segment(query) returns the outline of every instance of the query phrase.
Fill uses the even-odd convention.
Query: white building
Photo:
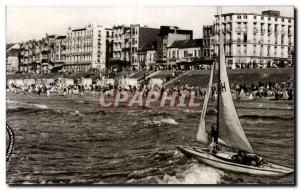
[[[191,40],[180,40],[176,41],[168,48],[167,55],[167,59],[168,63],[187,62],[196,62],[200,63],[200,59],[202,56],[203,40],[201,39],[195,39]]]
[[[263,11],[262,14],[246,13],[234,13],[222,14],[221,17],[222,30],[225,35],[225,44],[226,62],[229,68],[249,68],[272,67],[274,63],[283,64],[292,63],[292,53],[294,50],[294,18],[290,17],[280,16],[280,11]],[[215,15],[214,30],[214,53],[218,56],[219,49],[218,45],[219,39],[219,15]]]
[[[106,65],[106,30],[103,26],[94,24],[90,24],[84,27],[74,28],[69,28],[66,41],[66,63],[64,69],[67,71],[75,72],[86,71],[89,69],[94,68],[100,70],[104,70]]]

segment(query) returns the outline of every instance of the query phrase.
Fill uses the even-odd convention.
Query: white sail
[[[211,68],[211,71],[208,85],[207,90],[204,101],[201,114],[200,121],[198,128],[198,130],[196,136],[196,140],[206,144],[210,144],[209,143],[206,131],[205,122],[205,117],[207,109],[207,107],[209,99],[211,93],[211,89],[213,80],[214,66],[214,62]]]
[[[227,145],[238,149],[243,150],[250,152],[254,152],[245,134],[238,117],[233,101],[231,93],[226,69],[224,49],[224,38],[223,34],[221,30],[221,24],[220,27],[220,61],[219,65],[220,73],[220,82],[219,109],[218,107],[219,115],[219,138],[223,140]]]

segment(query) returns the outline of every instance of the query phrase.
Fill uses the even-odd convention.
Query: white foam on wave
[[[48,106],[44,104],[32,104],[35,106],[41,109],[48,109]]]
[[[183,172],[178,172],[178,175],[174,176],[172,176],[165,174],[162,180],[157,181],[163,184],[217,184],[221,182],[222,177],[224,174],[224,172],[205,165],[193,164],[193,165]]]
[[[177,125],[179,123],[172,118],[163,118],[162,120],[161,118],[161,123],[164,123],[173,125]]]
[[[80,116],[84,116],[85,115],[77,110],[76,111],[69,113],[72,115]]]
[[[164,124],[177,125],[178,123],[177,121],[172,118],[165,118],[159,119],[161,118],[156,118],[155,120],[151,120],[145,121],[145,124],[152,125],[159,125]]]
[[[5,101],[7,102],[7,107],[10,108],[18,108],[18,106],[16,106],[16,104],[21,105],[20,107],[25,107],[23,106],[32,107],[36,107],[42,109],[48,109],[48,106],[44,104],[34,104],[22,102],[13,101],[9,100]]]
[[[7,99],[6,103],[7,102],[9,104],[17,104],[21,102],[14,101]]]

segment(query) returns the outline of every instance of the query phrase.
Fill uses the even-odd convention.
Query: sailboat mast
[[[219,57],[218,66],[217,88],[218,99],[217,104],[218,113],[217,116],[218,116],[217,119],[217,140],[216,140],[218,143],[219,133],[219,129],[220,121],[219,123],[220,115],[220,109],[219,111],[220,103],[220,92],[221,94],[220,87],[220,75],[221,59],[221,53],[220,49],[221,43],[221,31],[222,33],[221,26],[221,11],[219,5],[217,8],[217,12],[219,16],[219,55],[218,53]]]

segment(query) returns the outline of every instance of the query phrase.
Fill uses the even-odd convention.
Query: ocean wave
[[[82,113],[77,110],[73,112],[70,112],[70,115],[78,116],[82,116],[86,115]]]
[[[43,109],[48,109],[48,106],[44,104],[32,104],[38,108]]]
[[[150,125],[160,125],[165,124],[174,125],[178,125],[178,123],[175,119],[171,118],[156,118],[152,120],[145,121],[145,124]]]
[[[158,183],[163,184],[216,184],[221,183],[222,177],[223,175],[224,177],[224,172],[220,170],[214,169],[214,168],[199,164],[195,163],[193,163],[189,168],[182,172],[183,171],[178,172],[175,176],[171,176],[167,174],[165,174],[161,180],[158,180]]]
[[[163,118],[162,120],[161,118],[161,123],[169,124],[173,125],[177,125],[178,123],[175,119],[171,118]]]
[[[277,116],[273,116],[257,115],[241,115],[243,116],[239,116],[239,118],[246,119],[254,119],[252,120],[256,119],[271,120],[294,120],[294,117],[289,115]]]
[[[48,106],[44,104],[34,104],[30,103],[20,102],[8,100],[6,101],[7,103],[7,107],[10,108],[14,108],[12,109],[19,108],[31,108],[33,107],[41,109],[48,109]]]

